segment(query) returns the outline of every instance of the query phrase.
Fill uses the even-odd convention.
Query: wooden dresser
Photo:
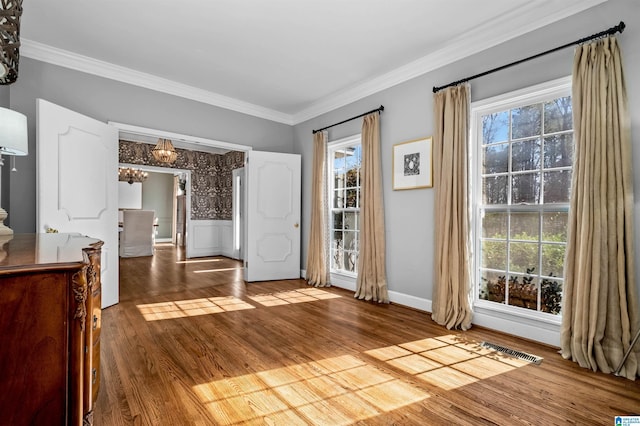
[[[93,407],[98,393],[100,372],[101,288],[100,275],[102,241],[74,234],[17,234],[10,236],[0,236],[0,424],[15,425],[74,425],[93,424]]]

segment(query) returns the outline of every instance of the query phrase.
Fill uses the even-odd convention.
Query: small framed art
[[[417,139],[393,145],[393,190],[401,190],[421,188],[431,188],[433,184],[432,141],[432,137]]]

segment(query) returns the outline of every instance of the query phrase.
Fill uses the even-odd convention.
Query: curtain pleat
[[[432,309],[432,319],[437,323],[449,329],[469,329],[471,325],[472,313],[469,296],[470,282],[470,226],[468,204],[468,148],[470,93],[469,84],[443,89],[434,95],[435,115],[434,154],[435,220],[435,278]]]
[[[575,149],[570,206],[561,331],[561,352],[563,357],[573,360],[583,367],[610,373],[617,368],[640,326],[634,263],[633,188],[630,122],[620,51],[615,36],[577,47],[574,59],[572,95]],[[640,374],[640,351],[637,344],[619,373],[632,380]]]
[[[327,152],[327,132],[318,132],[314,134],[312,183],[311,218],[306,271],[306,278],[309,284],[318,287],[330,286],[330,279],[328,262],[329,256],[327,216],[327,198],[326,194],[327,174],[327,166],[326,162]]]
[[[384,303],[389,303],[386,278],[385,251],[384,207],[383,202],[379,124],[379,113],[368,114],[363,119],[361,140],[362,152],[361,179],[361,193],[359,245],[358,270],[355,298]]]

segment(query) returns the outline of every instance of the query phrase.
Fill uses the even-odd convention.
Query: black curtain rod
[[[311,132],[314,134],[316,133],[330,128],[353,120],[367,115],[376,112],[380,112],[384,111],[384,107],[382,104],[380,107],[364,113],[347,119],[340,122],[327,126],[326,126],[320,129],[314,130]]]
[[[608,35],[612,35],[618,32],[622,33],[626,26],[622,20],[619,24],[606,30],[561,46],[534,55],[490,70],[438,87],[433,86],[433,94],[443,89],[463,83],[519,64],[557,51],[568,47],[586,42],[594,39],[603,37]]]

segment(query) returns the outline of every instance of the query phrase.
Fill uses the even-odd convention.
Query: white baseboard
[[[556,347],[560,347],[560,338],[559,325],[541,322],[532,323],[532,322],[512,316],[507,317],[493,312],[489,312],[475,307],[473,315],[472,324],[546,344]],[[389,295],[390,302],[416,309],[429,313],[432,313],[432,300],[418,297],[390,290]],[[331,284],[336,287],[355,292],[356,289],[355,282],[333,275]],[[301,277],[306,279],[306,270],[301,270]]]
[[[418,297],[390,290],[388,292],[390,302],[420,310],[427,312],[431,312],[432,302],[431,300]],[[348,278],[344,278],[338,275],[332,275],[331,282],[332,286],[355,292],[356,290],[356,285],[355,281]]]
[[[409,295],[402,293],[393,291],[389,291],[389,296],[390,302],[395,303],[430,313],[432,310],[432,301],[428,299],[420,298],[415,296]]]

